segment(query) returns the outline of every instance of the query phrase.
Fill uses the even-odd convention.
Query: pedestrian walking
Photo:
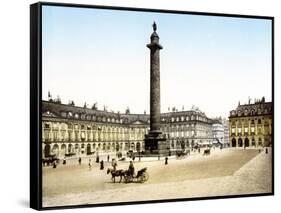
[[[268,148],[266,148],[265,151],[266,154],[268,154]]]
[[[53,168],[56,168],[57,166],[57,164],[56,159],[53,163]]]
[[[90,172],[92,168],[92,163],[90,158],[89,161],[88,165]]]
[[[165,160],[165,165],[169,164],[168,163],[168,157],[166,155]]]
[[[103,170],[104,168],[104,162],[105,161],[101,160],[100,165],[100,170]]]
[[[66,158],[64,157],[63,161],[63,165],[67,164],[66,163]]]
[[[107,162],[109,162],[110,158],[109,154],[108,156],[107,154]]]
[[[81,165],[82,160],[80,156],[78,160],[79,165]]]

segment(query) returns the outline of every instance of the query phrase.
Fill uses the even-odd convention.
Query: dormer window
[[[45,123],[44,127],[48,129],[50,128],[50,124],[49,123]]]

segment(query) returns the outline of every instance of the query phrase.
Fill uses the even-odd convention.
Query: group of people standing
[[[88,164],[89,169],[91,172],[92,168],[92,161],[90,157]],[[104,161],[102,160],[98,163],[100,163],[100,170],[103,170],[104,168]],[[79,165],[81,165],[81,158],[79,158]]]

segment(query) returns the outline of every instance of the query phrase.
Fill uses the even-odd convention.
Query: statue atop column
[[[155,22],[154,22],[152,26],[153,26],[153,31],[156,32],[157,28],[157,26]]]

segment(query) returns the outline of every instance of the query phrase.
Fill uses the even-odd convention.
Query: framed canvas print
[[[30,192],[30,206],[35,209],[47,209],[129,204],[270,195],[274,195],[274,84],[274,17],[148,9],[39,2],[30,6]]]

